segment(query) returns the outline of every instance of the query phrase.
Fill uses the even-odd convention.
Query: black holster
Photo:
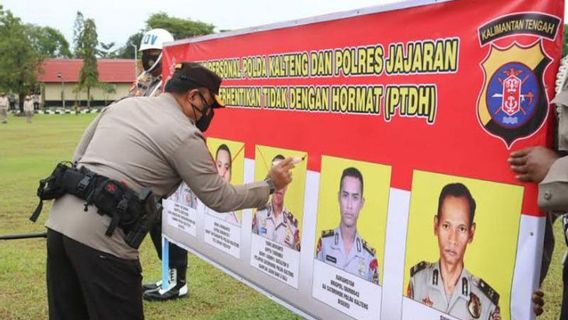
[[[105,234],[111,237],[116,227],[120,227],[125,233],[125,243],[134,248],[138,248],[146,235],[161,214],[161,204],[149,188],[145,188],[139,193],[135,192],[122,183],[96,173],[84,167],[78,169],[65,163],[59,163],[49,177],[41,180],[37,192],[40,202],[30,218],[35,223],[42,209],[42,201],[56,199],[68,193],[86,201],[84,210],[87,211],[89,205],[95,205],[99,214],[111,217],[111,222]]]

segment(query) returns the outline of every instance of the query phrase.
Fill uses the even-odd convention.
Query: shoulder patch
[[[423,261],[413,266],[410,270],[410,276],[412,277],[417,273],[427,268],[427,267],[431,264],[425,261]]]
[[[495,305],[496,306],[498,306],[500,296],[499,295],[496,291],[487,284],[484,280],[480,279],[479,280],[478,286],[480,290],[480,291],[484,293]]]
[[[330,237],[334,235],[334,230],[332,229],[330,230],[326,230],[322,231],[321,239],[322,238]]]
[[[365,240],[361,239],[362,241],[363,248],[369,253],[373,256],[375,256],[376,252],[376,250],[369,245]]]
[[[296,218],[294,217],[292,213],[286,210],[285,212],[284,210],[285,215],[289,221],[292,226],[296,227],[298,226],[298,222]]]

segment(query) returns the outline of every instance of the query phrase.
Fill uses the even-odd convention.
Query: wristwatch
[[[268,184],[269,188],[269,194],[273,194],[275,190],[275,186],[274,183],[270,177],[267,177],[263,180]]]

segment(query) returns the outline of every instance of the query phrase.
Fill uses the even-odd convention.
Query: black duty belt
[[[138,248],[145,235],[156,221],[161,213],[161,206],[149,188],[145,188],[139,193],[132,190],[124,184],[94,172],[84,167],[78,168],[63,162],[58,164],[50,176],[41,180],[37,192],[40,202],[30,218],[35,223],[43,207],[43,200],[57,199],[65,194],[71,194],[85,201],[84,211],[88,211],[88,206],[95,205],[99,214],[111,216],[111,222],[105,233],[107,236],[111,236],[117,226],[124,230],[126,243],[133,247]]]

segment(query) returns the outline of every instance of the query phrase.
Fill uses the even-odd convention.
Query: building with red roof
[[[76,101],[78,105],[86,106],[87,96],[86,90],[79,92],[75,92],[79,78],[80,71],[83,65],[83,59],[46,59],[42,64],[37,75],[37,79],[41,83],[43,100],[46,106],[61,106],[64,99],[66,107],[74,106]],[[112,101],[127,95],[130,87],[134,84],[138,70],[134,59],[97,59],[97,65],[99,76],[99,80],[104,86],[95,88],[91,88],[91,106],[102,106],[106,105]]]

